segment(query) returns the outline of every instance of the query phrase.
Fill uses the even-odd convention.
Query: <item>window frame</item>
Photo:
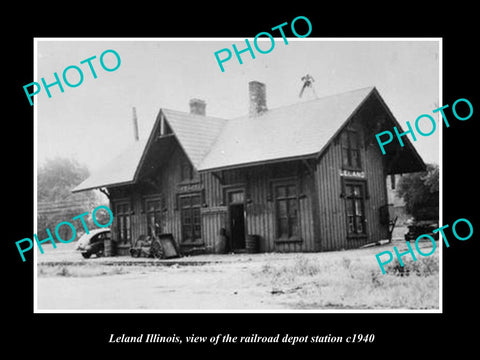
[[[274,211],[275,233],[275,242],[279,243],[286,242],[302,242],[301,233],[300,194],[299,184],[297,179],[291,179],[289,180],[273,181],[271,184],[271,196],[273,201]],[[288,236],[283,235],[281,232],[279,205],[279,201],[286,201],[286,205]],[[291,226],[290,206],[289,201],[294,199],[296,206],[296,233],[293,233],[293,229]],[[295,195],[289,195],[286,189],[286,195],[281,197],[277,196],[277,188],[284,187],[287,189],[292,186],[295,190]]]
[[[345,208],[347,238],[368,238],[366,209],[367,207],[366,201],[369,199],[367,181],[363,179],[346,179],[342,178],[342,196],[344,200]],[[363,232],[359,233],[357,227],[356,219],[357,215],[355,209],[355,200],[360,200],[361,202],[362,222]],[[350,231],[348,210],[348,202],[352,200],[352,205],[355,212],[353,216],[354,216],[354,223],[355,231],[353,232]],[[349,186],[359,186],[361,192],[360,196],[350,195],[347,190]]]
[[[179,171],[180,177],[180,184],[187,184],[198,183],[199,181],[199,176],[197,172],[191,163],[188,159],[184,159],[184,160],[179,162],[179,167],[180,167]],[[188,171],[187,169],[188,166]]]
[[[362,152],[361,140],[360,131],[352,128],[345,128],[342,132],[340,136],[340,141],[342,161],[342,169],[349,170],[353,170],[358,171],[363,169]],[[358,155],[357,160],[358,164],[353,164],[353,158],[352,153],[356,151]],[[352,136],[356,136],[356,141],[357,147],[354,148],[352,145]],[[344,141],[345,136],[347,140],[347,146],[345,146]],[[345,164],[345,159],[347,160],[347,164]]]
[[[115,227],[116,227],[115,231],[118,243],[119,245],[132,243],[132,217],[131,219],[132,212],[132,206],[131,201],[127,199],[122,200],[117,200],[114,202],[115,206],[115,218],[116,222]],[[128,218],[128,227],[126,224],[126,218]],[[126,210],[122,209],[122,208],[126,207]],[[124,239],[124,235],[126,235]]]
[[[185,245],[192,244],[198,245],[203,242],[202,235],[202,218],[201,211],[203,199],[203,195],[202,191],[197,191],[193,192],[181,193],[177,194],[178,209],[180,213],[181,244]],[[186,207],[181,204],[183,199],[196,197],[197,195],[199,199],[198,204],[193,205],[190,199],[190,206]],[[184,223],[184,217],[187,211],[190,212],[191,223],[188,225]],[[193,237],[189,239],[186,238],[185,230],[185,226],[190,226],[191,227],[190,231]],[[199,227],[199,237],[195,239],[195,227],[197,224]],[[195,212],[198,212],[198,224],[195,223]]]
[[[152,197],[145,197],[144,200],[144,212],[146,220],[147,231],[147,235],[150,236],[152,235],[151,232],[149,220],[151,212],[152,213],[154,214],[154,219],[156,219],[155,215],[158,214],[159,217],[158,222],[160,226],[160,232],[155,234],[157,236],[163,232],[163,207],[164,209],[163,202],[163,198],[160,196],[156,196]],[[154,202],[158,202],[158,207],[153,210],[149,210],[149,203],[153,203]]]

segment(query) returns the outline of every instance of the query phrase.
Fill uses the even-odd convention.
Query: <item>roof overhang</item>
[[[315,153],[298,156],[286,157],[282,158],[270,159],[261,161],[235,164],[225,166],[199,169],[198,171],[201,173],[214,172],[232,170],[242,168],[269,165],[284,162],[299,161],[313,159],[318,159],[318,154],[316,151]]]
[[[381,154],[375,135],[383,130],[393,130],[394,125],[399,131],[403,132],[402,128],[389,108],[375,87],[373,87],[371,91],[346,120],[325,145],[319,153],[320,158],[330,145],[339,135],[352,119],[364,110],[369,110],[368,107],[377,106],[377,112],[380,108],[387,115],[381,123],[374,123],[372,118],[367,126],[372,130],[366,143],[371,146],[376,146]],[[426,170],[426,165],[407,136],[406,136],[403,140],[404,146],[400,146],[390,147],[386,155],[382,155],[386,169],[386,174],[399,174],[424,171]]]
[[[426,165],[421,157],[407,136],[402,139],[404,143],[403,147],[398,144],[395,146],[390,146],[383,157],[385,162],[387,174],[397,174],[426,171]],[[384,129],[380,131],[393,130],[394,125],[399,131],[403,132],[402,128],[376,89],[372,94],[379,102],[382,107],[388,115],[388,119],[390,123],[387,121],[380,125]],[[378,147],[378,143],[375,137],[374,144]],[[380,130],[373,135],[374,137]]]
[[[125,186],[135,184],[143,177],[158,169],[170,153],[175,136],[173,133],[165,136],[152,136],[146,141],[139,141],[126,149],[120,155],[113,159],[102,168],[97,171],[84,181],[72,190],[73,193],[102,188],[107,188]]]
[[[139,140],[125,148],[121,153],[92,174],[92,175],[75,187],[72,191],[73,193],[106,187],[114,185],[118,186],[132,184],[135,180],[135,175],[144,155],[146,140]]]

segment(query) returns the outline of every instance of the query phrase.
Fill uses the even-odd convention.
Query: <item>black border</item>
[[[388,4],[382,8],[360,4],[354,6],[343,3],[336,9],[326,8],[322,2],[296,9],[290,3],[266,5],[266,12],[261,12],[258,7],[245,4],[224,3],[215,7],[206,3],[183,4],[183,9],[175,11],[170,4],[111,3],[102,11],[98,4],[47,8],[41,4],[18,10],[10,8],[14,21],[1,24],[6,41],[3,58],[7,84],[2,95],[7,98],[2,107],[8,110],[2,122],[6,125],[3,147],[4,190],[8,195],[4,204],[4,256],[7,267],[4,271],[4,311],[8,312],[4,342],[9,349],[22,353],[27,345],[38,357],[42,352],[53,358],[76,352],[118,356],[132,349],[138,354],[160,356],[173,349],[176,356],[188,350],[198,353],[226,350],[227,355],[245,349],[255,355],[258,349],[288,354],[301,350],[313,351],[312,356],[324,356],[323,351],[363,351],[371,356],[398,353],[418,356],[422,353],[431,355],[444,348],[461,346],[462,352],[474,347],[475,323],[468,327],[469,320],[476,312],[476,282],[475,262],[478,251],[478,216],[471,206],[477,199],[475,168],[476,153],[475,140],[479,101],[475,81],[479,78],[476,52],[474,8],[466,5],[439,6],[422,9],[405,4]],[[468,98],[474,106],[474,116],[465,122],[452,120],[448,129],[444,127],[443,200],[443,224],[452,224],[457,218],[467,218],[473,223],[475,231],[471,239],[464,242],[453,240],[449,249],[444,248],[443,314],[121,314],[33,314],[33,255],[23,264],[13,242],[33,234],[33,108],[28,105],[22,86],[33,80],[33,37],[250,37],[300,15],[308,17],[313,25],[312,37],[443,37],[443,103],[451,105],[457,98]],[[346,336],[356,333],[375,333],[374,344],[362,344],[254,345],[225,344],[214,347],[208,344],[183,345],[135,344],[108,344],[109,333],[143,333],[168,333],[182,336],[194,334],[206,336],[229,333],[233,335],[320,334]],[[379,347],[389,349],[387,353],[376,353]]]

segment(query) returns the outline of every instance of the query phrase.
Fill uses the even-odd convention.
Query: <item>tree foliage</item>
[[[404,199],[406,206],[406,211],[410,214],[417,220],[434,220],[438,219],[439,209],[439,169],[437,164],[427,164],[427,170],[424,172],[413,173],[402,176],[398,184],[398,195]]]
[[[72,218],[86,212],[90,213],[90,215],[85,219],[88,229],[92,229],[96,228],[91,218],[91,213],[95,207],[106,204],[105,200],[100,199],[93,191],[87,191],[73,194],[71,190],[89,176],[89,172],[87,167],[78,163],[75,159],[69,158],[56,157],[56,158],[46,160],[44,164],[38,168],[37,177],[37,196],[38,202],[44,204],[41,211],[40,208],[37,215],[37,235],[42,239],[48,237],[45,229],[49,228],[52,234],[58,223],[65,221],[72,222]],[[71,229],[67,226],[61,227],[61,237],[68,240],[72,234]],[[97,220],[103,224],[108,222],[109,218],[108,216],[99,211],[97,214]],[[78,233],[83,233],[83,226],[75,224]]]
[[[71,199],[77,197],[85,198],[85,196],[92,196],[91,192],[80,195],[81,194],[76,195],[71,193],[72,188],[79,184],[89,176],[89,172],[87,167],[78,163],[75,159],[57,157],[55,158],[46,160],[44,164],[38,168],[37,179],[37,191],[38,201],[55,201]]]

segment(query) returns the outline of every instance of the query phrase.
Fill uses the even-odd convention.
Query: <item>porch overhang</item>
[[[149,176],[158,170],[161,165],[167,160],[173,147],[175,136],[171,134],[169,135],[154,138],[147,142],[147,140],[140,140],[136,142],[123,151],[120,155],[113,159],[72,190],[72,193],[96,189],[117,187],[135,184],[140,180]]]
[[[398,174],[410,173],[415,172],[421,172],[426,171],[426,165],[420,156],[410,143],[408,143],[403,147],[398,146],[389,148],[387,153],[384,155],[384,160],[386,172],[387,175]]]

